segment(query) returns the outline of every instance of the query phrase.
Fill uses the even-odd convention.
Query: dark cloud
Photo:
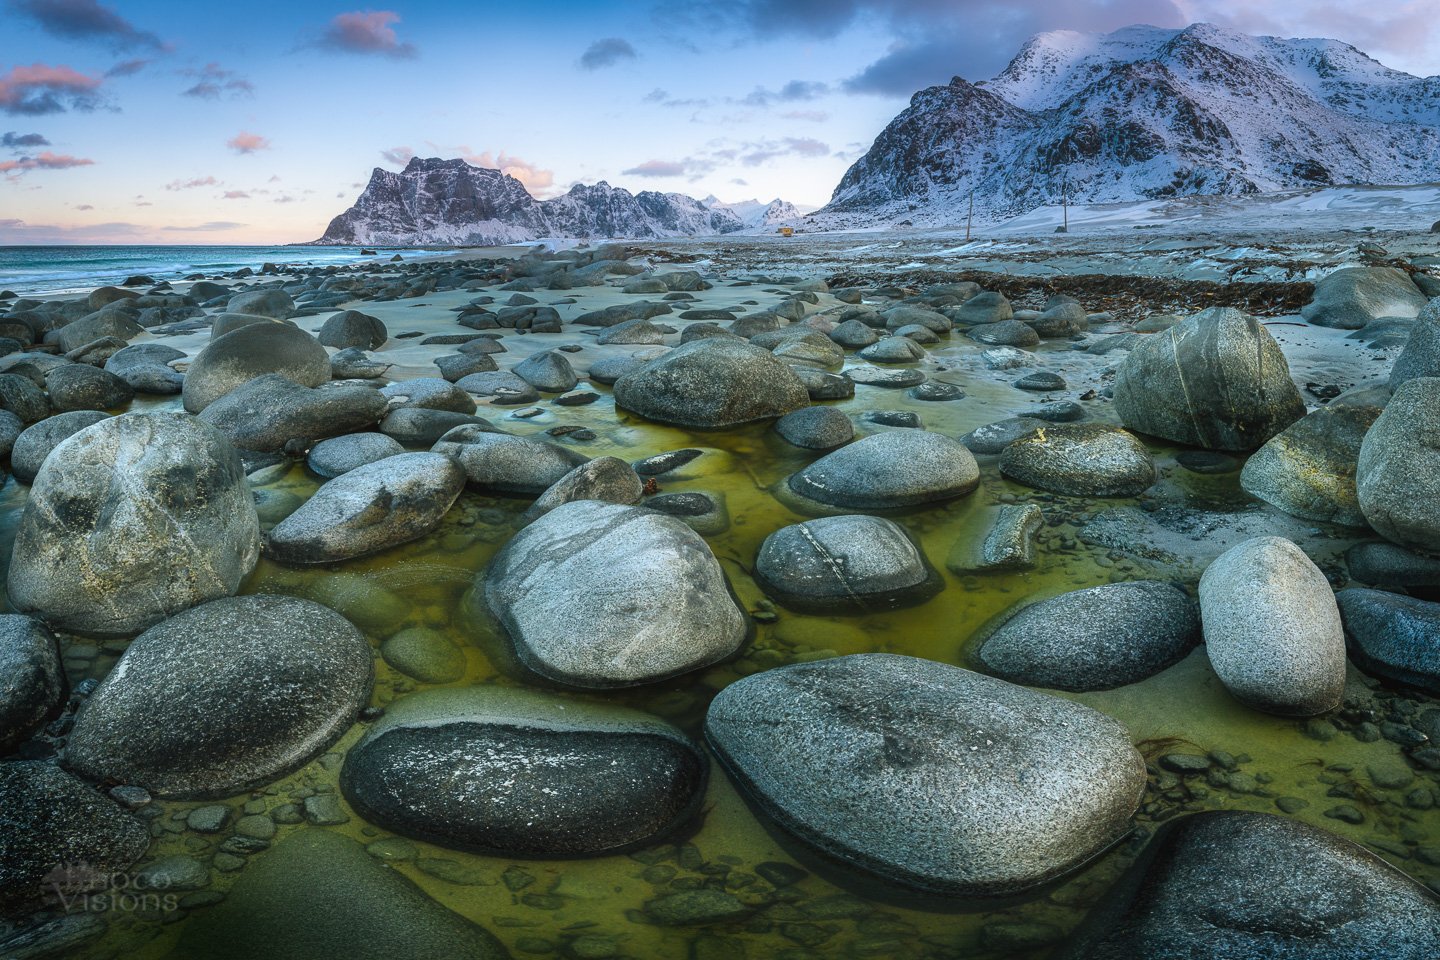
[[[199,99],[216,100],[227,93],[231,98],[253,96],[254,90],[253,84],[233,71],[222,68],[219,63],[211,61],[200,68],[188,68],[180,71],[181,75],[196,79],[196,83],[186,90],[182,91],[182,95]]]
[[[124,77],[133,75],[139,72],[152,62],[149,58],[137,58],[118,63],[105,72],[105,77]]]
[[[114,49],[149,48],[163,51],[170,48],[154,34],[139,29],[111,9],[100,5],[96,0],[8,0],[7,7],[22,16],[29,18],[47,32],[58,37],[103,43]]]
[[[622,175],[659,178],[684,176],[689,172],[684,161],[649,160],[630,168],[621,171]]]
[[[751,106],[767,107],[776,102],[793,102],[814,100],[826,95],[830,90],[828,84],[816,81],[792,80],[776,91],[758,87],[739,102]]]
[[[613,66],[623,60],[632,60],[638,57],[636,50],[627,40],[615,36],[594,41],[580,57],[579,64],[583,69],[594,70]]]
[[[99,89],[102,83],[101,78],[89,76],[62,65],[54,67],[36,63],[29,66],[16,65],[7,75],[0,75],[0,111],[13,115],[33,116],[65,112],[68,108],[83,111],[95,110],[99,103]]]
[[[415,57],[419,51],[413,44],[401,41],[391,25],[402,21],[399,14],[393,11],[358,11],[338,14],[330,21],[319,43],[322,47],[343,52],[381,55],[404,59]]]
[[[0,147],[18,150],[22,150],[33,147],[50,146],[51,142],[41,134],[37,133],[21,134],[13,132],[5,132],[0,138]]]
[[[747,166],[759,166],[782,156],[797,156],[810,158],[830,155],[830,146],[813,138],[802,138],[788,137],[783,139],[746,144],[738,156],[741,163]]]

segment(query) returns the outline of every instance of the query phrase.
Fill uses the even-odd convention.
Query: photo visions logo
[[[82,861],[57,864],[41,879],[46,896],[66,913],[103,913],[111,911],[161,913],[175,911],[178,906],[178,895],[170,890],[171,880],[162,874],[150,875],[102,870]]]

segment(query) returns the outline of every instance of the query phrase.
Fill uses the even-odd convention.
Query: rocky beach
[[[1127,956],[1434,957],[1440,950],[1440,570],[1434,435],[1440,397],[1440,257],[1424,231],[1133,237],[1095,231],[967,242],[944,232],[525,245],[317,266],[288,261],[206,275],[143,276],[77,293],[0,296],[0,419],[9,466],[0,506],[7,603],[0,630],[0,957],[695,957],[1097,958]],[[1240,275],[1224,281],[1187,272],[1206,257]]]

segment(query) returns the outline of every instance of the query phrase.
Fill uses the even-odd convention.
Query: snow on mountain
[[[402,172],[376,168],[356,204],[332,220],[318,243],[376,245],[459,244],[481,245],[520,242],[546,237],[585,238],[649,238],[731,234],[775,217],[798,217],[793,206],[778,200],[743,218],[726,204],[697,200],[683,194],[646,191],[635,194],[602,181],[593,185],[577,184],[561,197],[536,201],[519,181],[499,171],[472,166],[462,159],[413,158]]]
[[[742,222],[747,230],[765,230],[781,223],[797,220],[802,214],[801,210],[791,203],[777,198],[767,203],[755,199],[726,203],[711,195],[699,202],[710,210],[727,210]]]
[[[841,226],[878,222],[953,223],[966,217],[972,192],[977,216],[1008,216],[1060,201],[1063,191],[1075,202],[1108,203],[1191,195],[1244,195],[1334,184],[1398,184],[1440,181],[1440,77],[1417,78],[1386,67],[1351,46],[1332,40],[1248,36],[1205,23],[1177,30],[1135,25],[1104,35],[1057,31],[1034,36],[995,79],[972,84],[960,79],[920,91],[844,176],[816,225]]]

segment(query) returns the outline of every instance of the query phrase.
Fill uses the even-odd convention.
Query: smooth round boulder
[[[175,799],[224,798],[272,783],[313,759],[346,731],[369,701],[373,673],[371,647],[359,630],[337,612],[305,599],[268,595],[249,595],[213,601],[186,611],[151,628],[132,641],[118,663],[79,710],[62,762],[70,769],[91,781],[141,786],[157,796]]]
[[[466,392],[485,398],[495,405],[514,405],[537,402],[540,398],[539,393],[530,383],[510,371],[495,371],[470,374],[462,378],[454,385]]]
[[[317,333],[316,338],[321,345],[338,349],[357,348],[361,350],[373,350],[383,346],[388,338],[388,332],[384,323],[375,317],[356,310],[346,310],[328,318]]]
[[[1346,660],[1344,635],[1335,597],[1325,576],[1296,544],[1281,537],[1262,537],[1245,541],[1222,554],[1210,564],[1200,579],[1199,595],[1206,648],[1213,670],[1236,699],[1257,710],[1283,716],[1314,716],[1338,707],[1344,694]]]
[[[58,411],[101,411],[117,409],[126,405],[134,398],[135,391],[124,379],[106,370],[84,364],[75,363],[57,367],[46,373],[45,383],[53,408]]]
[[[464,388],[443,378],[423,377],[399,381],[384,386],[378,392],[390,403],[390,409],[419,408],[440,410],[473,415],[477,408],[474,400]]]
[[[1047,426],[1006,445],[1001,455],[1000,470],[1006,477],[1029,486],[1068,496],[1137,496],[1153,485],[1157,477],[1155,464],[1144,444],[1127,431],[1106,424],[1078,423]]]
[[[45,460],[54,448],[69,437],[84,429],[108,418],[108,414],[99,411],[78,410],[57,414],[26,428],[16,437],[11,452],[11,469],[17,480],[27,484],[33,482]]]
[[[809,393],[793,371],[768,351],[741,341],[724,338],[709,338],[687,342],[619,378],[613,387],[617,407],[661,423],[701,428],[721,428],[778,417],[809,404]]]
[[[477,416],[448,411],[403,407],[387,414],[377,427],[380,432],[411,448],[429,448],[453,428],[464,426],[489,427],[489,421]]]
[[[850,319],[837,324],[828,335],[834,342],[847,349],[857,349],[867,347],[875,343],[880,339],[880,335],[870,326],[857,319]]]
[[[382,657],[388,665],[407,676],[425,683],[435,684],[454,683],[465,674],[466,662],[464,653],[446,634],[424,627],[411,627],[387,637],[381,648]]]
[[[388,409],[387,399],[378,391],[366,386],[337,384],[315,389],[300,385],[281,375],[271,374],[254,378],[211,404],[200,414],[199,419],[215,427],[241,449],[265,453],[288,450],[298,455],[322,439],[367,429],[375,425]]]
[[[973,326],[1003,322],[1013,319],[1013,309],[1007,298],[999,292],[989,291],[979,293],[966,299],[959,308],[950,314],[956,323],[967,326]]]
[[[1029,348],[1038,346],[1042,340],[1033,328],[1018,320],[1011,319],[998,322],[973,326],[966,330],[966,335],[972,339],[987,345]]]
[[[527,689],[489,685],[422,692],[397,700],[346,757],[340,785],[351,806],[369,822],[413,839],[492,856],[560,858],[616,854],[656,842],[698,813],[709,767],[701,751],[680,730],[653,716],[624,707],[587,703]]]
[[[1405,332],[1405,345],[1391,369],[1389,385],[1393,391],[1406,381],[1423,377],[1440,377],[1440,295],[1421,308],[1414,323]]]
[[[225,437],[199,420],[182,414],[136,413],[105,419],[67,438],[51,451],[37,474],[19,524],[8,574],[9,599],[15,610],[36,615],[55,628],[87,635],[128,637],[175,613],[205,601],[234,594],[259,557],[259,521],[238,453]]]
[[[854,424],[842,411],[833,407],[815,406],[800,409],[787,414],[775,422],[775,430],[786,441],[798,447],[815,450],[831,450],[851,441],[855,435]]]
[[[805,498],[835,507],[854,509],[888,509],[937,502],[969,494],[979,485],[979,469],[971,452],[946,436],[917,429],[872,434],[829,454],[788,478],[789,490]]]
[[[511,372],[539,391],[554,393],[562,393],[575,388],[579,381],[568,360],[563,354],[552,350],[545,350],[532,355],[514,366]]]
[[[821,518],[787,526],[769,535],[762,544],[755,563],[755,579],[765,592],[792,609],[817,612],[869,612],[896,608],[928,600],[942,587],[922,553],[903,528],[889,520],[860,514]]]
[[[67,685],[55,637],[41,621],[22,615],[0,614],[0,756],[5,755],[29,737],[60,711],[63,704]]]
[[[306,464],[311,471],[327,479],[333,479],[364,465],[403,453],[404,449],[399,441],[382,433],[371,432],[351,434],[321,441],[311,448],[306,458]]]
[[[508,542],[476,581],[489,610],[506,630],[522,663],[544,678],[570,687],[600,689],[652,683],[708,666],[735,653],[748,637],[748,621],[732,597],[724,574],[706,542],[681,520],[642,508],[574,500],[537,519]]]
[[[889,336],[859,350],[859,356],[872,363],[907,363],[921,361],[926,355],[924,348],[914,341],[904,336]]]
[[[1350,588],[1337,592],[1336,598],[1352,658],[1357,665],[1368,673],[1440,695],[1440,604],[1379,590]]]
[[[1343,329],[1358,329],[1375,319],[1382,317],[1414,318],[1428,300],[1405,272],[1391,267],[1348,267],[1333,271],[1316,284],[1312,301],[1301,309],[1301,315],[1312,324]]]
[[[1403,382],[1364,437],[1357,462],[1356,481],[1358,505],[1366,521],[1382,536],[1397,544],[1425,554],[1440,555],[1440,378],[1424,377]]]
[[[466,473],[454,459],[435,453],[402,453],[357,467],[323,484],[308,501],[272,528],[266,540],[266,554],[282,562],[296,564],[332,563],[376,553],[419,538],[436,529],[465,486]]]
[[[160,395],[171,395],[181,393],[185,376],[170,366],[173,361],[183,359],[186,354],[171,347],[155,343],[147,343],[128,346],[109,357],[104,364],[105,370],[121,378],[137,393]]]
[[[433,452],[453,457],[463,469],[469,483],[486,492],[508,496],[537,497],[589,459],[574,450],[534,438],[492,432],[488,426],[459,426],[443,436],[432,448]]]
[[[17,373],[0,373],[0,410],[12,412],[27,424],[39,421],[50,415],[51,409],[49,398],[28,376],[23,376]]]
[[[329,381],[331,376],[329,355],[315,338],[296,327],[281,323],[261,323],[243,327],[213,340],[195,356],[185,374],[182,395],[184,410],[198,414],[211,404],[249,381],[266,374],[277,374],[303,387],[316,387]]]
[[[1014,683],[1077,692],[1105,690],[1146,679],[1183,659],[1201,640],[1200,612],[1194,601],[1175,585],[1158,581],[1131,581],[1100,585],[1021,605],[1003,615],[973,655],[986,671]]]
[[[1039,885],[1081,866],[1127,834],[1145,786],[1145,764],[1122,725],[1090,708],[942,663],[889,654],[862,654],[787,666],[748,676],[724,688],[711,703],[705,723],[706,738],[733,780],[775,823],[825,855],[901,888],[939,896],[974,898],[1008,895]]]
[[[527,510],[524,516],[529,520],[549,512],[562,504],[578,500],[590,500],[629,505],[640,503],[645,487],[635,469],[628,463],[615,457],[599,457],[578,465],[545,490]]]
[[[229,313],[246,314],[270,318],[276,320],[284,320],[294,316],[297,308],[293,300],[285,291],[274,289],[257,289],[239,292],[230,297],[225,308]]]
[[[1233,308],[1214,307],[1201,312],[1163,332],[1145,336],[1119,365],[1114,386],[1114,407],[1122,423],[1133,431],[1211,450],[1244,451],[1255,449],[1305,414],[1305,404],[1293,382],[1285,356],[1272,336],[1256,319]]]

